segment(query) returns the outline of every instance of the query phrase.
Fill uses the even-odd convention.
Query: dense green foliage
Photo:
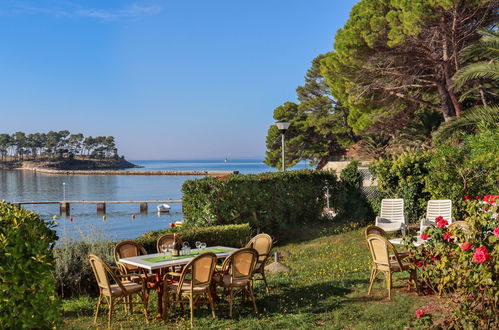
[[[378,179],[378,189],[383,193],[385,198],[403,198],[405,202],[406,214],[410,222],[417,222],[426,213],[426,203],[430,198],[430,194],[425,191],[425,179],[428,174],[428,162],[431,160],[429,152],[418,151],[414,152],[408,150],[399,155],[391,155],[378,161],[372,165],[371,170]]]
[[[55,231],[51,229],[52,223],[46,223],[35,213],[8,204],[2,201],[0,205],[0,321],[0,327],[13,329],[26,328],[51,328],[57,325],[60,319],[60,303],[55,294],[55,281],[52,273],[54,269],[54,262],[52,252],[57,237]]]
[[[345,26],[336,33],[334,50],[321,63],[321,69],[334,97],[349,109],[348,121],[356,133],[374,128],[393,134],[409,120],[417,109],[428,108],[440,111],[447,120],[460,115],[464,110],[463,104],[459,99],[462,93],[452,88],[453,75],[467,61],[460,56],[464,49],[480,39],[479,28],[490,30],[497,22],[497,0],[486,1],[466,0],[453,1],[443,0],[417,0],[411,1],[389,0],[362,0],[355,5]],[[467,102],[467,106],[479,100]]]
[[[373,211],[370,204],[362,190],[363,178],[362,174],[358,171],[359,162],[354,161],[349,163],[345,169],[343,169],[340,175],[341,183],[340,188],[336,195],[336,201],[334,204],[336,205],[337,217],[348,221],[371,221],[374,217]]]
[[[250,226],[247,224],[238,224],[236,225],[228,225],[199,227],[193,227],[185,226],[162,230],[149,232],[136,239],[148,252],[155,253],[156,249],[156,242],[159,237],[164,234],[173,232],[177,233],[184,242],[189,242],[193,248],[196,241],[206,242],[208,246],[213,246],[222,245],[232,247],[244,247],[251,237],[252,233]]]
[[[379,160],[372,166],[372,170],[378,179],[378,188],[386,197],[397,198],[404,198],[407,214],[410,221],[416,222],[425,214],[426,202],[430,199],[451,199],[453,203],[453,216],[459,220],[464,214],[464,206],[462,202],[462,196],[467,195],[472,196],[483,195],[499,191],[499,183],[496,176],[499,171],[499,163],[497,159],[499,148],[497,142],[499,138],[499,129],[482,130],[476,135],[470,135],[460,144],[444,144],[430,151],[412,151],[408,150],[399,155],[395,155]]]
[[[201,179],[186,181],[183,185],[183,213],[188,222],[198,226],[221,224],[248,223],[258,232],[262,231],[279,236],[294,228],[302,226],[311,226],[323,220],[322,215],[326,200],[324,198],[327,186],[333,197],[338,189],[339,185],[335,174],[330,172],[301,170],[297,171],[270,173],[264,173],[256,175],[231,175],[226,177],[214,178],[209,177]]]
[[[6,156],[11,156],[19,159],[43,157],[65,156],[72,157],[76,155],[87,156],[95,158],[116,157],[118,152],[113,136],[84,137],[82,133],[72,134],[66,130],[62,131],[50,131],[47,133],[40,133],[26,134],[23,132],[16,132],[12,135],[6,134],[0,134],[0,155],[3,161]]]
[[[488,195],[481,200],[467,201],[465,221],[468,227],[464,228],[457,227],[447,228],[444,223],[428,228],[425,232],[427,236],[425,244],[418,247],[408,243],[408,248],[417,262],[414,268],[419,271],[419,275],[428,289],[441,295],[452,294],[452,298],[456,304],[454,311],[455,317],[453,321],[457,327],[488,329],[497,329],[499,325],[499,246],[499,224],[497,215],[498,207],[495,201],[499,196]]]

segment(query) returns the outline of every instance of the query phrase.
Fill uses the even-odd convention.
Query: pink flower
[[[418,319],[426,315],[424,311],[420,309],[418,309],[418,311],[417,309],[415,313],[416,315],[416,316]]]
[[[470,242],[466,242],[462,244],[461,247],[462,250],[465,251],[469,250],[471,248],[471,244]]]
[[[467,194],[466,196],[465,194],[464,199],[469,200],[469,196]]]
[[[452,235],[448,233],[447,234],[443,234],[443,238],[446,240],[451,240]]]
[[[477,194],[475,197],[476,200],[479,200],[480,198],[479,194],[478,196]]]
[[[424,265],[423,264],[422,262],[419,262],[415,265],[418,265],[416,266],[420,268]]]
[[[421,237],[422,240],[425,240],[431,237],[431,235],[424,233],[422,233],[420,237]]]
[[[483,246],[482,246],[474,250],[475,251],[473,257],[474,261],[478,263],[483,263],[492,258],[490,256],[488,253],[487,247]]]
[[[498,227],[494,229],[493,233],[495,237],[499,237],[499,227]]]

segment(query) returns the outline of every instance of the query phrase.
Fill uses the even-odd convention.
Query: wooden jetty
[[[55,204],[59,204],[60,214],[64,216],[70,215],[70,204],[96,204],[97,213],[102,214],[106,212],[106,204],[140,204],[139,209],[140,213],[147,213],[148,209],[148,204],[178,203],[183,202],[180,200],[160,200],[138,201],[133,200],[131,201],[95,201],[79,200],[71,201],[68,200],[64,201],[28,201],[12,202],[10,203],[17,206],[28,205]]]
[[[20,170],[27,170],[45,174],[68,175],[115,175],[148,176],[225,176],[233,174],[239,174],[239,171],[195,170],[64,170],[40,168],[17,168]]]

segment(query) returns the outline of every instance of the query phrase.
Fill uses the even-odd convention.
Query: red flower
[[[447,234],[443,234],[443,238],[446,240],[451,240],[452,235],[448,233]]]
[[[495,228],[493,232],[494,236],[499,237],[499,227]]]
[[[467,194],[466,196],[465,194],[464,199],[469,200],[469,196]]]
[[[446,220],[441,216],[439,216],[435,218],[436,223],[437,221],[437,226],[438,228],[442,228],[448,225],[449,224],[447,220]]]
[[[170,223],[170,228],[174,228],[175,227],[175,223]]]
[[[425,240],[431,237],[432,236],[425,233],[422,233],[420,237],[421,237],[422,240]]]
[[[416,316],[418,319],[426,315],[424,311],[420,309],[418,309],[418,311],[417,309],[415,313],[416,315]]]
[[[474,250],[475,251],[473,257],[474,261],[478,263],[483,263],[492,258],[490,256],[488,253],[487,247],[483,246],[482,246]]]
[[[418,265],[416,266],[420,268],[424,265],[423,264],[422,262],[419,262],[415,265]]]
[[[462,244],[461,247],[462,250],[465,251],[469,250],[471,248],[471,244],[470,242],[466,242]]]
[[[440,257],[436,257],[434,256],[430,259],[434,261],[436,260],[440,260]]]
[[[477,194],[475,197],[476,200],[479,200],[480,198],[479,194],[478,196]]]
[[[483,198],[483,200],[487,203],[491,205],[495,203],[497,199],[498,196],[496,195],[485,195]]]

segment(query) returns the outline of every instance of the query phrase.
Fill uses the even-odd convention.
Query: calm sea
[[[65,194],[66,200],[162,200],[169,199],[178,200],[182,199],[181,187],[184,181],[197,178],[193,176],[101,176],[79,175],[74,176],[41,174],[28,171],[0,171],[0,200],[6,200],[10,202],[21,201],[40,201],[63,200]],[[148,231],[167,228],[170,223],[183,219],[181,203],[169,204],[173,208],[169,214],[157,214],[156,204],[150,204],[148,214],[140,214],[138,204],[108,204],[105,219],[96,213],[96,205],[76,204],[71,205],[71,217],[59,217],[59,208],[57,204],[50,205],[24,206],[28,209],[38,212],[45,219],[51,219],[56,215],[58,224],[57,230],[60,237],[68,237],[74,239],[111,239],[115,240],[132,239],[139,236]],[[222,160],[206,160],[186,161],[176,160],[160,161],[136,160],[132,163],[143,166],[142,170],[237,170],[244,174],[258,173],[276,170],[270,168],[259,160],[230,160],[226,163]],[[301,163],[294,168],[306,168],[305,163]]]

